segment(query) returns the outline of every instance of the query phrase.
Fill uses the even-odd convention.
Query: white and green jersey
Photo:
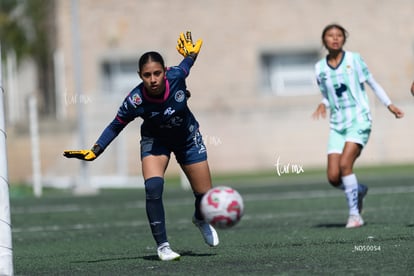
[[[388,106],[391,102],[385,92],[377,82],[375,81],[366,64],[358,53],[345,51],[343,54],[342,60],[336,68],[331,67],[328,63],[326,58],[321,59],[315,66],[317,82],[323,96],[323,103],[330,108],[330,127],[337,130],[342,130],[349,127],[355,123],[370,121],[371,119],[368,97],[363,83],[367,82],[384,105]]]

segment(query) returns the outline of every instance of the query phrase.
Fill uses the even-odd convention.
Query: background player
[[[327,174],[328,180],[333,186],[344,190],[349,208],[349,217],[345,228],[361,227],[364,223],[361,216],[362,202],[368,190],[366,186],[359,184],[353,170],[354,163],[361,153],[369,138],[371,130],[371,117],[367,94],[364,86],[365,82],[370,86],[378,98],[396,118],[403,118],[403,112],[393,104],[383,89],[374,79],[367,66],[359,54],[342,50],[346,41],[348,33],[343,27],[337,24],[332,24],[325,27],[322,33],[322,43],[328,51],[328,55],[317,63],[315,67],[317,82],[323,97],[323,99],[312,116],[316,119],[326,116],[326,108],[330,110],[330,131],[328,147],[328,155]]]
[[[187,38],[182,32],[178,40],[177,49],[184,57],[183,61],[177,66],[166,68],[162,56],[156,52],[147,52],[140,57],[138,74],[143,81],[129,93],[121,105],[115,118],[105,129],[91,150],[69,151],[64,152],[65,157],[91,161],[98,157],[128,123],[140,116],[143,120],[141,127],[141,151],[142,171],[145,182],[146,204],[146,211],[153,237],[157,245],[157,253],[160,259],[166,261],[178,259],[180,255],[171,249],[167,237],[164,209],[162,197],[164,184],[164,175],[170,159],[171,151],[175,154],[177,160],[190,182],[195,198],[195,211],[192,222],[200,229],[206,243],[211,246],[217,246],[219,242],[218,236],[214,228],[205,222],[200,211],[200,204],[202,197],[212,186],[206,150],[199,128],[199,124],[187,105],[186,85],[185,81],[194,63],[202,45],[202,39],[193,44],[191,37],[191,33],[187,32]]]

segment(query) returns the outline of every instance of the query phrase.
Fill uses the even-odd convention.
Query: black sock
[[[194,191],[195,201],[195,211],[194,215],[197,220],[204,220],[203,216],[201,212],[201,207],[200,209],[202,197],[205,195],[203,194],[195,193]]]
[[[164,181],[162,177],[153,177],[145,180],[146,204],[146,211],[152,234],[158,246],[159,245],[167,241],[167,237],[165,223],[165,216],[162,198]]]

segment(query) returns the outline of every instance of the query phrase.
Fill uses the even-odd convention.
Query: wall
[[[361,53],[378,82],[382,85],[396,104],[404,109],[406,116],[403,120],[396,120],[370,93],[374,119],[374,128],[370,142],[360,159],[359,164],[414,162],[412,137],[413,113],[413,97],[408,93],[414,74],[414,26],[412,22],[413,0],[352,0],[348,1],[328,0],[207,0],[178,0],[126,1],[104,0],[100,1],[82,0],[79,4],[81,53],[83,88],[87,101],[74,100],[65,102],[68,116],[62,123],[72,127],[68,130],[60,130],[59,140],[43,148],[44,159],[53,161],[44,161],[44,172],[54,174],[73,174],[77,168],[68,168],[67,160],[61,160],[61,149],[77,146],[76,111],[80,103],[86,111],[87,141],[89,147],[112,118],[127,91],[115,91],[112,97],[103,97],[102,79],[99,66],[103,59],[125,57],[138,59],[141,54],[149,50],[161,51],[169,65],[174,65],[181,60],[174,47],[179,33],[191,29],[195,39],[203,37],[204,43],[201,52],[188,80],[188,85],[193,95],[189,103],[201,124],[208,148],[211,168],[215,172],[261,170],[273,169],[277,160],[300,164],[307,168],[324,166],[328,127],[328,121],[313,121],[310,116],[320,99],[316,85],[312,95],[291,97],[265,96],[261,94],[259,56],[263,50],[316,49],[325,55],[320,42],[320,36],[324,26],[333,22],[341,23],[350,33],[346,49]],[[71,10],[71,1],[57,0],[57,20],[58,46],[65,58],[65,87],[63,99],[74,99]],[[139,121],[130,126],[123,133],[127,145],[129,173],[139,175]],[[113,166],[115,148],[105,153],[96,170],[97,175]],[[13,170],[11,177],[15,179],[31,175]],[[171,162],[171,173],[179,169]],[[43,137],[48,142],[54,138]],[[10,156],[11,162],[17,157]]]

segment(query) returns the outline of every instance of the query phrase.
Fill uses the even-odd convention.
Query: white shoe
[[[172,250],[170,247],[170,243],[166,242],[158,246],[157,251],[158,255],[160,260],[164,261],[168,261],[177,260],[180,258],[180,255]]]
[[[202,220],[199,220],[194,217],[193,217],[192,221],[194,225],[198,227],[207,245],[214,247],[218,245],[219,244],[219,240],[218,235],[216,231],[211,225],[206,222]]]
[[[364,222],[361,216],[359,215],[350,215],[348,219],[347,223],[345,227],[348,228],[355,228],[360,227],[364,225]]]

